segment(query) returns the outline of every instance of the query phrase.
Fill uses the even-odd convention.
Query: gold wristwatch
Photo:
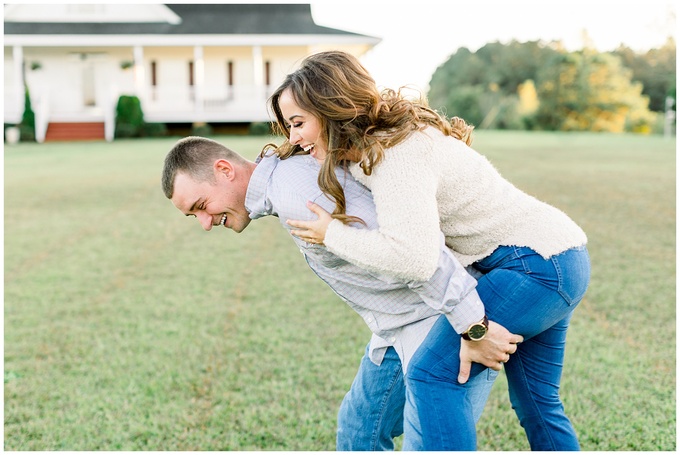
[[[486,335],[488,331],[488,319],[486,315],[485,315],[482,321],[470,325],[468,329],[460,335],[462,338],[469,341],[481,341]]]

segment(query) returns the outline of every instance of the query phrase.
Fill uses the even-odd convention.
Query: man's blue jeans
[[[388,348],[380,367],[374,364],[368,358],[368,346],[350,390],[343,399],[338,416],[337,451],[363,451],[394,450],[393,439],[403,433],[405,394],[404,379],[401,362],[394,348]],[[498,373],[489,369],[483,374],[479,374],[469,381],[467,386],[474,422],[480,417],[494,381]],[[408,450],[406,444],[403,449]]]
[[[529,248],[515,247],[500,247],[491,255],[474,265],[484,275],[478,279],[477,291],[485,305],[487,316],[513,333],[524,335],[524,340],[505,365],[511,403],[527,435],[532,450],[580,450],[576,434],[564,410],[559,394],[567,331],[572,312],[585,294],[590,278],[590,261],[585,247],[571,249],[546,260]],[[415,441],[409,450],[476,450],[475,421],[466,386],[458,383],[460,337],[442,315],[411,360],[405,380],[407,395],[404,429],[405,441]],[[485,370],[482,365],[473,363],[471,377]]]

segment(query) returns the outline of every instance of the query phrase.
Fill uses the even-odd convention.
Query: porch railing
[[[271,91],[268,87],[246,86],[203,86],[201,92],[204,98],[196,100],[196,92],[192,87],[180,86],[147,87],[139,96],[142,103],[142,107],[146,122],[170,123],[215,122],[223,123],[236,122],[258,122],[271,120],[265,104]],[[123,94],[117,87],[109,86],[106,93],[97,94],[97,106],[84,106],[76,101],[82,98],[77,87],[31,87],[31,100],[36,119],[36,139],[43,142],[50,121],[73,122],[104,121],[106,140],[113,140],[115,125],[115,108],[118,97]],[[18,96],[19,91],[12,87],[5,87],[4,112],[6,123],[20,123],[24,108],[23,97]]]
[[[50,117],[50,98],[49,93],[45,88],[41,88],[34,91],[31,97],[31,101],[34,112],[35,124],[35,138],[38,143],[42,143],[45,139]]]

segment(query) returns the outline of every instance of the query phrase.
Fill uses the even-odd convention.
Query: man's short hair
[[[220,159],[225,159],[240,164],[246,163],[244,158],[216,141],[206,138],[195,136],[189,136],[178,141],[166,156],[162,176],[162,188],[165,195],[169,200],[173,197],[175,179],[178,173],[185,173],[198,182],[209,181],[214,182],[213,164]]]

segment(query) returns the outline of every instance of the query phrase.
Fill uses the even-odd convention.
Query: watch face
[[[480,324],[476,324],[469,328],[468,335],[472,340],[478,340],[484,337],[487,331],[486,327],[484,325]]]

